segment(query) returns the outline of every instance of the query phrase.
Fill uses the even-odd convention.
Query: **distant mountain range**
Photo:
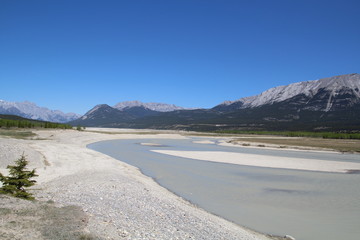
[[[138,101],[126,101],[124,102],[118,102],[115,106],[111,107],[106,104],[101,104],[97,105],[80,118],[74,121],[69,122],[74,125],[92,126],[115,127],[117,122],[131,122],[137,119],[140,119],[145,117],[159,115],[160,113],[171,112],[177,110],[185,110],[185,108],[177,106],[172,104],[158,103],[145,103]]]
[[[193,109],[189,110],[171,105],[154,103],[148,104],[135,101],[119,103],[113,107],[106,105],[97,105],[78,120],[71,122],[73,124],[87,126],[111,127],[146,128],[195,130],[228,130],[232,129],[243,130],[337,130],[360,130],[360,74],[348,74],[318,80],[302,82],[272,88],[256,96],[242,98],[235,101],[226,101],[210,109]]]
[[[119,102],[113,108],[105,104],[101,104],[96,106],[91,110],[87,112],[84,116],[74,113],[64,113],[58,110],[51,110],[47,108],[38,106],[34,103],[26,101],[22,102],[12,102],[0,100],[0,114],[13,115],[36,120],[64,123],[76,120],[84,120],[88,121],[92,119],[98,118],[102,111],[110,113],[111,112],[115,114],[114,117],[119,120],[129,120],[150,115],[153,115],[159,112],[168,112],[176,110],[184,110],[186,109],[172,104],[158,103],[143,103],[139,101],[131,101]],[[108,122],[111,120],[109,119],[103,122]]]
[[[47,108],[38,106],[34,103],[28,102],[27,101],[23,102],[11,102],[0,100],[0,114],[4,114],[13,115],[36,120],[41,120],[46,121],[63,123],[71,121],[79,118],[80,116],[79,114],[71,113],[64,113],[58,110],[51,110]]]
[[[137,101],[131,101],[121,102],[112,107],[105,104],[97,105],[82,116],[72,113],[65,114],[61,112],[39,107],[29,102],[17,103],[0,101],[0,114],[12,114],[28,118],[59,122],[68,122],[73,125],[78,125],[92,127],[146,128],[165,129],[197,130],[201,131],[228,130],[272,130],[349,131],[360,131],[360,75],[355,73],[331,77],[312,81],[308,81],[272,88],[258,95],[239,99],[234,101],[226,101],[210,109],[187,109],[170,104],[158,103],[144,103]]]
[[[145,103],[138,101],[125,101],[117,104],[113,107],[119,110],[123,110],[134,107],[142,107],[153,111],[162,112],[170,112],[176,110],[185,110],[185,108],[181,107],[171,104],[159,103],[153,102],[149,103]]]

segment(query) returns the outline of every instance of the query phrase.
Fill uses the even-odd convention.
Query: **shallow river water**
[[[153,178],[161,185],[185,199],[206,210],[238,224],[265,233],[279,235],[287,234],[293,236],[298,240],[358,240],[360,235],[360,174],[327,173],[254,167],[201,161],[155,153],[150,150],[161,149],[184,151],[223,151],[274,156],[282,156],[322,160],[360,162],[360,155],[312,152],[219,146],[215,144],[197,144],[192,142],[200,139],[194,138],[183,140],[153,139],[112,140],[89,144],[89,148],[103,153],[139,168],[144,174]],[[140,143],[149,143],[160,144],[157,146],[141,145]]]

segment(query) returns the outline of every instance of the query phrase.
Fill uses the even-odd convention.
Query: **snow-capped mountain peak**
[[[80,115],[73,113],[64,113],[58,110],[51,110],[47,108],[38,106],[34,103],[28,101],[20,102],[10,102],[2,100],[0,102],[0,114],[8,114],[17,115],[23,117],[37,120],[41,120],[55,122],[68,122],[78,118]]]

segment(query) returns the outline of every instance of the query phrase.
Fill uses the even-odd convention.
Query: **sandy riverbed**
[[[76,205],[82,207],[89,216],[88,231],[102,239],[245,239],[269,239],[269,237],[254,232],[224,220],[192,205],[158,185],[152,179],[141,174],[138,169],[100,153],[86,148],[87,144],[99,141],[115,139],[170,138],[179,139],[184,137],[178,134],[160,133],[143,135],[139,132],[131,131],[128,135],[126,130],[117,130],[117,134],[107,134],[96,132],[82,132],[70,130],[54,130],[42,131],[38,130],[36,140],[20,140],[0,137],[0,172],[6,173],[5,167],[14,161],[24,152],[30,162],[30,168],[36,168],[39,175],[36,196],[40,200],[52,200],[61,205]],[[98,131],[102,129],[92,129]]]

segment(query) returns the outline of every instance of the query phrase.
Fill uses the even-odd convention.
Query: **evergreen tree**
[[[26,170],[26,166],[28,165],[28,162],[23,154],[15,163],[17,165],[8,165],[7,167],[9,170],[9,176],[3,176],[0,172],[0,180],[3,185],[0,189],[0,193],[5,194],[9,194],[15,197],[17,197],[30,200],[34,199],[31,193],[26,192],[25,188],[33,186],[36,182],[35,180],[31,180],[31,178],[36,177],[35,168],[31,171]]]

